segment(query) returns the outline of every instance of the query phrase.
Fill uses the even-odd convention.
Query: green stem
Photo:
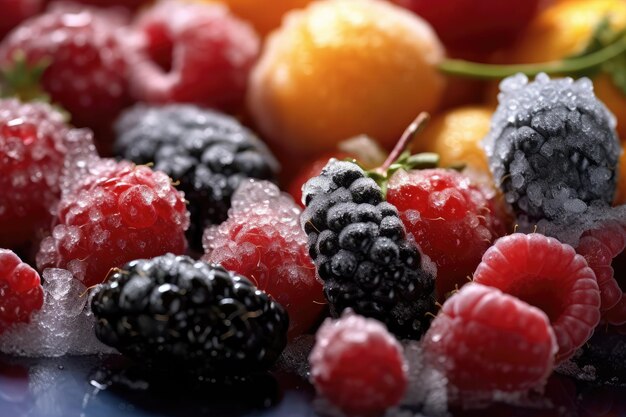
[[[578,72],[599,66],[608,61],[626,52],[626,37],[621,37],[618,40],[602,49],[584,56],[543,63],[533,64],[507,65],[498,65],[477,63],[469,61],[452,59],[444,60],[439,66],[440,71],[447,74],[464,77],[490,79],[498,79],[507,77],[518,73],[522,73],[528,76],[534,76],[542,72],[549,74],[565,74]]]

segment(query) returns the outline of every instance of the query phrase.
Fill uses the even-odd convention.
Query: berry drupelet
[[[232,194],[244,178],[252,178],[273,180],[278,170],[278,163],[260,140],[233,118],[217,112],[190,105],[169,105],[161,107],[137,106],[124,113],[117,125],[116,154],[139,164],[154,163],[157,170],[161,170],[180,183],[177,188],[185,193],[191,215],[191,226],[187,235],[193,248],[200,251],[203,230],[208,226],[221,223],[227,218]]]
[[[303,188],[303,197],[306,207],[300,220],[309,240],[309,252],[315,263],[319,276],[324,282],[325,295],[336,315],[351,307],[356,313],[383,321],[391,331],[402,337],[419,337],[426,329],[429,321],[426,313],[433,310],[434,277],[421,268],[421,255],[413,242],[407,239],[404,227],[395,207],[384,201],[381,187],[354,163],[331,160],[318,176],[308,181]]]
[[[285,347],[289,319],[286,312],[266,294],[255,287],[245,278],[216,265],[193,260],[188,257],[168,254],[153,259],[132,261],[113,273],[106,284],[98,287],[92,300],[92,309],[97,320],[96,335],[103,342],[145,365],[156,369],[172,371],[186,370],[199,375],[244,375],[264,370],[273,364]]]
[[[497,183],[520,220],[527,220],[532,223],[542,219],[550,221],[564,221],[586,211],[589,205],[610,205],[614,197],[617,178],[616,167],[620,152],[619,141],[616,134],[614,117],[594,95],[592,83],[586,77],[575,81],[569,78],[551,80],[546,74],[539,74],[533,82],[529,82],[526,76],[518,74],[502,82],[498,108],[492,119],[492,126],[485,143],[491,169]]]

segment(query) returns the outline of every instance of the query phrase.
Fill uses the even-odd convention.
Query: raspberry
[[[0,334],[14,324],[24,322],[28,323],[33,312],[40,310],[43,304],[43,289],[41,285],[41,280],[37,272],[27,264],[22,262],[19,257],[9,250],[4,249],[0,249]]]
[[[232,194],[242,180],[248,177],[273,180],[279,168],[271,153],[255,135],[232,118],[223,114],[189,105],[167,105],[162,107],[137,106],[125,112],[118,122],[116,128],[118,136],[115,147],[117,154],[138,164],[155,163],[155,169],[161,170],[180,183],[178,188],[185,193],[191,215],[191,226],[187,234],[193,249],[201,250],[202,233],[206,227],[226,220]]]
[[[266,294],[258,290],[246,279],[219,266],[193,260],[188,257],[169,254],[152,259],[131,261],[113,274],[109,281],[96,289],[91,305],[96,319],[96,336],[103,342],[145,365],[159,369],[176,372],[185,371],[203,375],[220,374],[235,375],[251,373],[269,368],[279,356],[286,344],[288,317],[285,311]]]
[[[318,274],[324,283],[325,295],[334,313],[338,314],[347,308],[352,308],[356,313],[383,321],[392,332],[400,336],[417,338],[426,330],[429,321],[426,313],[433,309],[434,278],[430,273],[420,267],[421,255],[414,243],[406,238],[405,230],[394,206],[384,201],[381,189],[373,179],[365,177],[364,171],[354,163],[331,160],[318,176],[308,181],[303,188],[304,201],[307,206],[301,217],[301,223],[309,239],[309,252],[315,263]]]
[[[621,325],[626,323],[626,300],[623,295],[626,288],[626,234],[626,227],[616,222],[611,222],[599,228],[588,231],[583,234],[576,249],[578,253],[585,257],[589,265],[595,271],[601,295],[601,309],[603,313],[603,318],[609,323],[615,325]]]
[[[281,192],[274,184],[264,181],[250,181],[242,184],[233,196],[233,207],[230,211],[228,220],[220,225],[207,229],[204,238],[205,255],[203,260],[221,265],[225,268],[248,278],[254,282],[257,287],[275,298],[289,312],[290,322],[289,336],[293,337],[305,332],[312,326],[320,315],[325,304],[321,284],[317,281],[315,268],[308,253],[307,238],[299,225],[300,209],[287,194]]]
[[[43,60],[49,60],[50,64],[43,73],[41,80],[42,86],[54,102],[58,103],[72,115],[72,124],[79,126],[88,126],[98,131],[107,128],[124,106],[129,104],[127,76],[126,51],[116,36],[117,23],[114,19],[105,17],[88,10],[76,11],[72,9],[57,8],[25,22],[13,31],[0,45],[0,65],[10,67],[20,52],[24,54],[27,62],[31,65],[37,65]]]
[[[402,348],[398,342],[387,330],[381,322],[356,315],[345,314],[338,320],[326,320],[316,334],[316,342],[309,358],[311,366],[311,378],[318,392],[348,415],[371,416],[382,415],[386,409],[397,405],[403,396],[408,384],[406,364]]]
[[[63,167],[66,150],[66,136],[69,129],[65,123],[61,114],[48,105],[41,103],[23,103],[13,99],[0,100],[0,247],[13,247],[36,239],[39,230],[48,227],[52,217],[50,210],[57,202],[60,196],[59,179]]]
[[[2,2],[2,14],[0,17],[0,40],[6,36],[13,28],[19,25],[22,21],[39,13],[43,8],[44,0],[6,0]]]
[[[169,252],[180,254],[185,253],[186,245],[184,233],[188,226],[189,219],[182,193],[175,190],[168,176],[145,166],[137,166],[125,161],[118,163],[108,160],[89,161],[91,173],[79,182],[74,191],[64,196],[59,203],[58,214],[52,235],[44,239],[37,257],[37,264],[40,269],[52,267],[68,269],[88,287],[103,282],[112,268],[118,267],[131,260],[143,257],[157,256]]]
[[[132,11],[136,11],[142,6],[149,4],[152,0],[72,0],[73,3],[77,3],[82,4],[100,7],[104,7],[108,8],[113,7],[120,7]],[[63,2],[66,0],[52,0],[55,2]]]
[[[502,81],[499,106],[493,117],[490,131],[485,140],[490,165],[496,184],[500,186],[507,201],[522,220],[533,222],[543,219],[565,223],[586,211],[590,204],[610,205],[615,194],[617,177],[615,168],[620,152],[620,146],[615,130],[615,118],[594,95],[591,80],[584,78],[574,81],[570,78],[550,80],[545,74],[539,74],[533,83],[521,74]]]
[[[187,102],[225,109],[235,110],[242,104],[247,85],[248,75],[259,53],[260,41],[249,25],[231,15],[227,8],[218,4],[203,4],[172,1],[164,1],[145,12],[140,18],[135,29],[143,35],[144,41],[140,49],[140,58],[134,63],[131,74],[133,90],[138,99],[151,103]]]
[[[494,391],[518,392],[538,387],[545,383],[552,370],[557,349],[556,339],[547,316],[540,310],[494,288],[473,283],[465,286],[445,302],[424,338],[424,352],[431,363],[445,373],[449,381],[461,392],[488,393]]]
[[[437,265],[436,287],[439,298],[443,299],[445,294],[465,284],[480,262],[483,254],[490,247],[494,240],[506,233],[505,223],[496,206],[495,199],[486,189],[471,183],[470,178],[455,171],[439,169],[400,171],[393,176],[388,186],[387,201],[397,207],[407,232],[412,234],[421,250]]]
[[[518,233],[499,239],[484,255],[481,263],[475,271],[474,282],[495,287],[506,293],[514,296],[544,311],[553,327],[559,349],[555,361],[560,362],[568,358],[589,339],[600,320],[600,293],[594,272],[582,256],[578,255],[572,247],[561,243],[557,240],[537,233],[527,235]]]

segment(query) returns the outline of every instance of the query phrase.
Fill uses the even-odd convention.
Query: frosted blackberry
[[[615,130],[615,118],[595,96],[591,81],[585,77],[575,81],[569,78],[551,80],[546,74],[539,74],[533,82],[529,82],[526,76],[519,74],[508,78],[502,82],[498,108],[494,114],[490,131],[485,141],[490,166],[496,182],[501,188],[507,201],[518,216],[533,222],[543,219],[557,221],[580,215],[591,205],[609,205],[613,199],[617,180],[616,167],[621,150]]]
[[[255,287],[245,278],[215,265],[193,260],[188,257],[169,254],[149,260],[136,260],[115,271],[106,283],[97,289],[92,300],[92,309],[97,320],[96,335],[101,341],[143,364],[156,369],[190,372],[205,375],[243,375],[266,369],[273,364],[285,347],[288,322],[287,312],[266,294]]]
[[[417,338],[426,330],[429,321],[426,313],[433,310],[434,277],[421,268],[421,255],[412,241],[407,240],[404,227],[394,206],[384,201],[381,189],[373,179],[366,177],[364,171],[354,163],[331,160],[318,176],[308,181],[303,188],[303,198],[307,206],[302,215],[301,222],[309,240],[309,252],[315,263],[319,277],[323,280],[325,295],[336,315],[349,308],[362,315],[375,318],[387,324],[388,328],[399,336]]]
[[[116,126],[117,136],[115,154],[139,164],[154,163],[156,169],[164,172],[180,183],[177,188],[185,193],[191,216],[191,225],[187,234],[190,244],[194,249],[201,250],[202,233],[206,226],[220,223],[226,219],[232,194],[242,180],[248,178],[274,180],[279,165],[264,144],[233,118],[217,112],[190,105],[169,105],[161,107],[137,106],[124,113]]]

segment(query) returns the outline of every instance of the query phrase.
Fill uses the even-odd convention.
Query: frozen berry
[[[16,323],[29,322],[33,312],[40,310],[43,304],[43,291],[40,278],[37,272],[27,264],[22,262],[19,257],[9,250],[4,249],[0,249],[0,334]]]
[[[433,309],[434,276],[427,269],[415,244],[407,238],[404,227],[394,206],[384,201],[381,189],[373,179],[366,177],[364,172],[356,163],[342,162],[332,159],[317,177],[313,178],[306,183],[303,190],[303,199],[307,206],[301,217],[301,223],[309,239],[309,252],[315,263],[319,276],[324,283],[325,294],[334,313],[340,313],[349,307],[359,314],[378,319],[386,324],[390,330],[401,337],[418,337],[426,330],[429,320],[426,314]]]
[[[0,2],[0,6],[2,9],[2,13],[0,16],[0,40],[15,27],[25,20],[39,13],[43,8],[44,4],[44,0],[4,0]]]
[[[495,391],[515,392],[541,387],[552,371],[557,346],[555,336],[546,314],[537,308],[494,288],[473,283],[465,286],[445,302],[442,309],[432,323],[424,339],[424,353],[434,366],[444,371],[450,383],[461,392],[488,393]]]
[[[493,117],[490,131],[485,140],[490,166],[496,183],[504,192],[506,201],[511,205],[518,217],[533,222],[543,219],[565,223],[585,212],[590,204],[610,204],[613,200],[616,188],[617,175],[615,170],[620,152],[620,146],[615,130],[615,118],[595,96],[591,81],[585,77],[575,81],[569,78],[551,80],[546,74],[539,74],[533,82],[529,82],[526,76],[519,74],[501,82],[500,104]]]
[[[232,194],[242,180],[248,177],[273,180],[278,172],[278,164],[270,152],[256,136],[233,118],[217,112],[190,105],[168,105],[160,107],[148,107],[140,105],[125,112],[116,125],[117,137],[114,151],[119,155],[138,164],[155,163],[155,169],[163,171],[180,184],[176,187],[185,193],[191,215],[191,225],[187,234],[191,246],[197,250],[201,250],[202,233],[206,227],[226,220]]]
[[[40,269],[55,267],[68,269],[88,287],[103,282],[110,270],[134,259],[161,255],[170,252],[182,255],[186,249],[185,232],[189,223],[189,217],[182,194],[174,188],[169,177],[161,172],[152,170],[145,166],[137,166],[125,161],[116,163],[112,160],[88,160],[90,173],[83,178],[75,179],[78,183],[72,192],[66,193],[59,203],[58,213],[52,235],[44,239],[37,257],[37,264]]]
[[[66,136],[69,129],[65,123],[62,114],[44,103],[23,103],[13,99],[0,100],[0,247],[13,247],[36,239],[39,230],[49,227],[52,216],[50,210],[57,202],[60,196],[60,178],[66,152]]]
[[[329,160],[333,158],[340,160],[348,159],[348,154],[341,152],[332,152],[319,157],[307,164],[301,169],[290,183],[288,189],[289,192],[297,203],[304,205],[302,201],[302,189],[305,183],[310,179],[320,175],[321,171],[325,167]]]
[[[481,263],[474,273],[474,282],[495,287],[540,309],[547,315],[554,330],[559,349],[556,358],[557,363],[569,357],[590,338],[600,319],[600,293],[594,272],[582,256],[578,255],[572,247],[561,243],[557,240],[537,233],[527,235],[517,233],[499,239],[484,255]]]
[[[131,77],[133,91],[138,99],[151,103],[188,102],[235,111],[242,103],[247,86],[248,74],[257,57],[260,46],[259,38],[248,24],[232,16],[226,7],[218,4],[202,4],[170,0],[161,2],[144,12],[136,24],[136,30],[141,34],[143,39],[138,60],[133,65]]]
[[[98,131],[107,128],[122,109],[129,104],[127,74],[127,53],[124,46],[117,37],[117,20],[88,10],[77,11],[72,8],[57,8],[25,22],[8,35],[0,45],[0,64],[4,67],[11,67],[22,53],[30,65],[39,65],[43,61],[49,63],[42,75],[41,82],[44,89],[51,97],[52,101],[59,104],[72,115],[72,124],[79,126],[88,126]]]
[[[397,405],[402,398],[407,386],[407,367],[401,346],[380,322],[349,313],[336,320],[327,319],[316,333],[316,342],[309,358],[311,366],[311,378],[318,392],[348,415],[369,416],[380,416],[387,409]]]
[[[272,296],[288,311],[290,319],[290,338],[307,331],[319,317],[325,305],[321,283],[317,282],[315,267],[308,253],[307,237],[300,227],[299,220],[301,210],[287,194],[281,192],[274,184],[264,181],[251,181],[243,183],[233,196],[233,206],[229,212],[228,220],[220,225],[207,229],[203,239],[206,255],[202,258],[209,262],[220,264],[227,269],[250,279],[260,289]]]
[[[234,375],[249,374],[267,369],[279,356],[286,344],[288,317],[284,309],[266,294],[254,287],[250,281],[219,266],[193,260],[189,257],[167,254],[153,259],[132,261],[113,273],[109,281],[96,289],[90,306],[96,318],[96,336],[103,342],[145,365],[170,372],[186,372],[203,375]]]
[[[387,201],[397,207],[407,232],[412,234],[423,253],[428,256],[437,266],[436,288],[439,299],[443,299],[446,294],[467,283],[481,260],[482,256],[495,240],[506,233],[505,221],[496,204],[493,192],[472,183],[469,177],[456,171],[440,169],[425,169],[427,170],[398,171],[388,184]]]
[[[601,296],[603,317],[608,323],[615,325],[621,325],[626,323],[626,301],[624,294],[626,287],[626,226],[615,222],[610,222],[601,227],[584,233],[576,249],[578,253],[585,257],[589,265],[595,272]]]

